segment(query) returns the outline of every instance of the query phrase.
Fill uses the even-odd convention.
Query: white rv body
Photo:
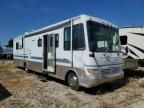
[[[14,39],[14,60],[17,65],[22,67],[27,65],[28,69],[40,72],[47,72],[48,74],[49,75],[63,80],[67,80],[69,73],[74,73],[77,75],[79,84],[81,86],[89,88],[107,82],[123,78],[122,63],[123,62],[122,57],[122,53],[119,52],[119,46],[120,48],[119,39],[119,35],[118,38],[118,48],[114,52],[110,52],[108,48],[103,51],[94,52],[90,51],[90,48],[88,36],[88,31],[87,26],[89,21],[89,25],[90,27],[91,23],[94,25],[98,24],[101,27],[108,27],[112,29],[106,29],[109,30],[118,30],[118,27],[107,21],[103,20],[90,16],[85,15],[81,15],[76,17],[75,17],[55,24],[50,26],[45,27],[32,32],[27,33]],[[99,46],[103,45],[104,41],[102,40],[97,43]],[[16,44],[19,43],[20,48],[16,48]],[[99,50],[103,50],[103,48],[99,48]],[[100,36],[104,33],[99,33]],[[84,37],[78,37],[82,35]],[[70,34],[70,37],[67,36]],[[115,41],[115,38],[112,40]],[[101,30],[101,31],[105,28],[99,30]],[[113,46],[114,48],[115,50],[115,46]],[[78,34],[80,35],[75,35]],[[71,38],[70,40],[68,39]],[[79,40],[82,39],[84,40]]]
[[[122,51],[124,54],[124,56],[123,56],[126,61],[130,61],[131,63],[126,62],[128,63],[126,64],[129,64],[128,68],[137,68],[138,66],[138,62],[136,61],[143,60],[144,58],[144,43],[143,45],[144,39],[144,27],[142,26],[138,26],[140,27],[124,27],[119,29],[119,32],[120,38],[126,37],[125,40],[126,41],[127,41],[125,45],[121,45],[122,47]],[[127,49],[127,53],[126,51]]]

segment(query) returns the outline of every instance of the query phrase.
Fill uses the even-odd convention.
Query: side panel
[[[87,32],[86,23],[82,23],[83,27],[84,28],[79,29],[79,32],[81,33],[76,33],[78,36],[75,37],[79,37],[80,34],[81,36],[85,39],[80,41],[85,41],[83,43],[85,44],[83,46],[85,47],[78,49],[80,50],[73,50],[73,67],[76,68],[83,69],[84,65],[84,60],[87,58],[84,57],[84,53],[85,55],[88,51],[89,52],[87,48],[88,48],[88,44],[86,43],[88,43]],[[86,22],[84,20],[80,22]],[[83,31],[83,35],[82,33]],[[73,44],[75,44],[74,42]],[[77,44],[78,46],[78,43]]]
[[[43,44],[42,46],[43,35],[40,34],[38,35],[26,38],[25,39],[25,55],[27,55],[27,58],[24,60],[26,60],[28,64],[27,64],[29,69],[40,72],[42,72],[43,66]],[[40,41],[39,46],[38,43],[39,39],[41,42]]]
[[[22,37],[23,36],[19,37],[18,37],[14,39],[13,46],[13,53],[14,63],[18,66],[23,67],[25,57],[27,57],[24,53],[24,41]]]
[[[23,67],[24,63],[25,62],[21,59],[17,59],[15,58],[13,62],[14,62],[15,65],[19,67]]]
[[[63,41],[64,35],[64,28],[60,28],[60,29],[55,30],[48,33],[49,34],[58,34],[59,36],[57,37],[59,37],[58,41],[59,39],[58,46],[57,48],[56,46],[56,72],[55,74],[51,73],[48,74],[54,77],[56,77],[60,79],[65,79],[65,76],[68,71],[69,68],[70,70],[71,62],[71,51],[65,51],[64,48],[64,39]]]
[[[42,72],[43,69],[42,66],[43,63],[41,62],[29,61],[25,61],[28,63],[29,69],[34,70],[32,71]]]
[[[25,40],[25,56],[28,56],[25,59],[25,60],[28,64],[28,68],[35,71],[42,72],[43,72],[44,64],[43,65],[44,59],[44,47],[42,42],[42,47],[38,47],[38,40],[41,39],[43,43],[43,38],[44,35],[57,34],[59,35],[59,44],[57,48],[56,49],[56,74],[50,73],[49,74],[55,77],[57,77],[61,79],[65,79],[65,76],[67,73],[71,68],[72,59],[72,55],[71,50],[64,50],[64,25],[62,28],[55,30],[40,34],[34,35],[36,36],[26,37]],[[74,51],[73,54],[73,63],[74,68],[82,68],[83,66],[83,51]],[[78,20],[73,23],[73,24],[77,24],[83,21],[79,20]],[[68,25],[66,26],[71,26],[69,25]]]

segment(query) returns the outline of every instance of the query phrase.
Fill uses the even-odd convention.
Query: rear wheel
[[[77,91],[80,87],[79,82],[78,76],[74,73],[72,72],[73,73],[69,73],[68,78],[68,83],[69,85],[72,89]]]

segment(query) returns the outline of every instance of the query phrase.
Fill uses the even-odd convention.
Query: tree
[[[0,40],[0,47],[2,47],[1,42]]]
[[[7,42],[9,43],[5,46],[11,48],[13,47],[13,39],[11,39]]]

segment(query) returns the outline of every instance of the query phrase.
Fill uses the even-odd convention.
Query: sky
[[[2,45],[6,45],[9,39],[13,38],[22,34],[23,34],[28,31],[38,29],[42,27],[47,26],[66,19],[72,17],[82,14],[86,14],[90,15],[107,20],[119,26],[120,27],[127,26],[131,26],[144,25],[144,0],[0,0],[0,41]]]

